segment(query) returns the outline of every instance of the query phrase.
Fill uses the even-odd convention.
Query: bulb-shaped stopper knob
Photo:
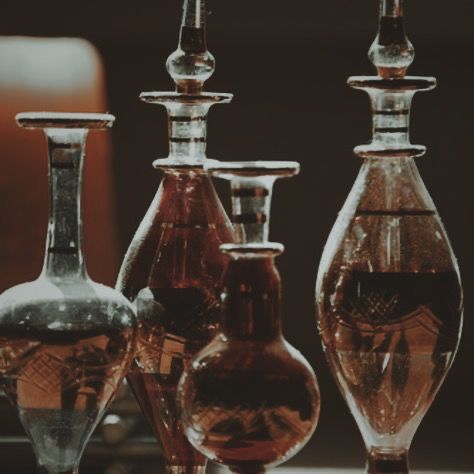
[[[207,50],[206,33],[206,17],[205,0],[184,0],[183,14],[178,47],[168,58],[167,63],[167,70],[176,84],[177,92],[193,95],[199,94],[202,90],[204,82],[214,73],[215,67],[215,60],[212,54]]]
[[[404,25],[403,0],[380,0],[380,13],[378,33],[369,51],[369,58],[377,69],[379,76],[386,79],[403,78],[414,59],[415,52],[413,47],[406,35]]]
[[[224,244],[221,249],[233,251],[239,249],[243,251],[273,250],[277,252],[284,251],[281,244],[269,242],[269,227],[271,202],[273,185],[277,178],[290,177],[299,173],[300,165],[296,162],[272,161],[255,161],[253,162],[225,162],[209,163],[205,168],[214,176],[229,180],[231,185],[232,209],[232,220],[235,226],[236,237],[235,244]]]

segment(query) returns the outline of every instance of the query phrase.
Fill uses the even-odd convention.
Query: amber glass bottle
[[[222,163],[212,168],[215,174],[232,180],[233,218],[237,228],[238,243],[222,245],[221,249],[231,257],[225,274],[222,311],[223,317],[219,333],[210,344],[199,353],[185,372],[180,383],[179,397],[182,407],[182,421],[190,442],[200,451],[214,461],[225,465],[235,472],[246,473],[263,472],[266,468],[280,464],[298,452],[314,431],[319,415],[319,391],[314,372],[304,357],[284,339],[281,328],[281,280],[273,259],[283,251],[283,245],[268,242],[268,222],[272,184],[277,177],[290,176],[299,170],[297,163],[264,162],[244,163]]]
[[[184,435],[176,403],[176,391],[180,376],[192,357],[214,337],[219,321],[221,282],[227,258],[219,250],[219,245],[233,241],[233,228],[217,196],[212,181],[204,167],[208,161],[206,155],[207,113],[213,104],[229,102],[232,95],[202,92],[203,83],[214,72],[214,59],[206,45],[204,0],[185,0],[179,46],[168,58],[167,68],[176,84],[176,92],[148,92],[141,95],[142,101],[163,104],[168,110],[170,151],[168,158],[154,161],[154,166],[164,173],[159,189],[126,254],[118,279],[117,288],[132,301],[136,302],[138,318],[137,352],[128,379],[136,398],[162,446],[168,470],[175,472],[203,472],[206,461],[205,457],[193,449]]]

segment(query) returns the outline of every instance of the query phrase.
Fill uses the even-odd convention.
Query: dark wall
[[[285,243],[288,251],[278,260],[285,286],[284,318],[287,338],[310,359],[318,375],[323,396],[321,423],[310,445],[295,459],[295,463],[326,465],[362,465],[364,453],[360,435],[332,380],[321,350],[313,313],[314,281],[321,252],[333,222],[355,178],[360,163],[352,154],[353,146],[366,142],[370,136],[369,100],[360,92],[352,91],[345,86],[346,76],[374,72],[365,55],[376,31],[377,0],[313,1],[241,0],[237,2],[210,0],[209,48],[216,56],[218,69],[206,88],[236,94],[234,104],[215,108],[210,115],[209,156],[225,160],[258,159],[293,159],[302,162],[300,177],[277,184],[273,209],[272,238]],[[445,470],[474,469],[472,447],[474,418],[472,373],[474,325],[471,318],[473,291],[472,159],[471,155],[473,94],[471,85],[474,7],[472,0],[441,1],[421,0],[408,4],[408,31],[418,55],[410,72],[438,76],[439,86],[434,93],[421,94],[415,99],[412,126],[413,142],[428,145],[428,155],[418,160],[421,172],[442,216],[461,266],[466,294],[466,323],[459,355],[446,382],[416,436],[412,451],[413,466]],[[85,36],[98,46],[106,65],[110,110],[119,117],[114,130],[116,183],[119,197],[122,246],[124,252],[159,183],[159,173],[151,171],[151,160],[167,153],[165,111],[137,101],[139,91],[152,89],[167,90],[172,88],[163,63],[176,44],[181,0],[69,2],[2,0],[0,34]]]

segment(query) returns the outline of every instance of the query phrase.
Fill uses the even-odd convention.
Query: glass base
[[[368,453],[367,464],[367,474],[409,474],[408,456],[408,452],[404,451],[400,452],[382,452],[373,450]]]
[[[206,465],[167,465],[166,470],[168,474],[205,474]]]
[[[38,469],[38,473],[41,474],[79,474],[79,468],[77,467],[62,471],[54,470],[49,470],[45,467],[43,466],[39,466]]]

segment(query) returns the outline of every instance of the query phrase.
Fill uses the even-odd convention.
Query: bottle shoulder
[[[208,181],[205,192],[198,192],[192,184],[187,183],[184,190],[177,192],[175,182],[170,192],[171,196],[167,196],[166,185],[162,183],[150,207],[138,229],[131,243],[121,266],[116,287],[132,300],[143,287],[155,287],[218,286],[228,258],[219,251],[220,244],[233,242],[233,228],[213,189],[207,189],[212,183]]]
[[[136,318],[134,309],[130,302],[118,291],[87,279],[72,278],[68,279],[62,278],[56,280],[42,276],[35,281],[21,284],[6,290],[0,297],[0,325],[4,326],[13,325],[18,327],[32,325],[37,328],[60,330],[71,330],[88,327],[107,327],[114,328],[127,327],[134,328],[136,324]]]
[[[303,377],[309,380],[316,380],[314,373],[310,365],[303,355],[282,337],[268,341],[245,339],[230,339],[219,333],[194,359],[190,371],[215,371],[241,371],[260,372],[273,377],[277,374],[298,377]]]

